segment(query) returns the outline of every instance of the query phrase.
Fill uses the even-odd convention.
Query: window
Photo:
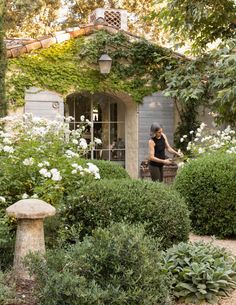
[[[82,123],[80,119],[82,115],[91,122],[91,126],[88,126],[84,135],[89,144],[90,141],[94,142],[95,138],[101,139],[103,145],[95,145],[90,154],[91,159],[97,159],[108,160],[120,163],[121,165],[125,166],[125,108],[123,103],[115,98],[105,94],[98,94],[91,95],[86,93],[82,94],[76,93],[78,94],[73,94],[67,97],[66,104],[66,116],[72,116],[75,120],[71,122],[71,129],[75,129],[77,125]]]

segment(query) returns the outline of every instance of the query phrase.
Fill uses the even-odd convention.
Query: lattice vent
[[[121,15],[119,11],[105,11],[105,22],[110,26],[116,27],[120,29],[121,27]]]
[[[97,8],[94,12],[93,11],[89,17],[89,22],[95,24],[103,24],[105,23],[106,25],[114,27],[127,31],[127,12],[126,10],[118,9],[112,9]]]

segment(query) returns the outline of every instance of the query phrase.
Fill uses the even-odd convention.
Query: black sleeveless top
[[[154,152],[154,156],[157,158],[161,159],[165,159],[165,149],[166,145],[165,140],[162,134],[161,137],[159,139],[155,137],[151,138],[154,142],[155,143]],[[159,163],[151,160],[149,162],[150,165],[155,166],[159,166],[159,167],[164,165],[163,163]]]

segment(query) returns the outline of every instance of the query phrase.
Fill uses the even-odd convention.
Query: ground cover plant
[[[167,251],[163,258],[165,267],[172,279],[172,292],[175,297],[182,302],[197,304],[203,304],[206,302],[212,304],[217,302],[219,297],[224,296],[228,296],[236,287],[236,259],[229,253],[225,250],[214,246],[210,243],[206,244],[202,242],[196,243],[180,243],[167,250]]]
[[[214,153],[205,155],[193,160],[189,160],[178,173],[174,183],[175,188],[185,199],[189,207],[192,224],[193,229],[198,233],[204,235],[214,235],[224,237],[229,237],[236,236],[236,207],[235,203],[236,191],[236,154],[222,153]]]
[[[158,248],[157,242],[146,234],[143,226],[137,225],[130,226],[124,223],[116,223],[105,229],[98,228],[94,231],[92,236],[86,236],[82,242],[78,242],[67,249],[58,249],[54,251],[49,251],[46,261],[36,257],[31,264],[31,271],[33,271],[37,279],[38,286],[36,290],[40,304],[49,305],[67,304],[73,305],[82,304],[80,305],[98,304],[103,305],[108,304],[123,305],[125,304],[136,305],[142,304],[149,305],[157,304],[162,305],[170,305],[172,302],[169,293],[169,279],[166,273],[162,271],[161,260],[161,254]]]
[[[68,228],[74,228],[76,225],[80,232],[75,234],[75,238],[82,238],[87,234],[91,235],[92,231],[98,227],[106,227],[112,222],[126,221],[130,223],[143,223],[147,233],[159,239],[162,248],[167,248],[175,243],[182,241],[187,241],[190,228],[189,213],[186,204],[176,191],[163,184],[131,179],[104,179],[82,187],[76,192],[67,197],[67,201],[64,208],[60,212],[65,224]]]

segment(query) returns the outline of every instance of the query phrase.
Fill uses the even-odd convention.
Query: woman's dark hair
[[[153,137],[154,137],[156,132],[162,128],[162,126],[158,123],[152,123],[151,127],[150,128],[150,136]]]

